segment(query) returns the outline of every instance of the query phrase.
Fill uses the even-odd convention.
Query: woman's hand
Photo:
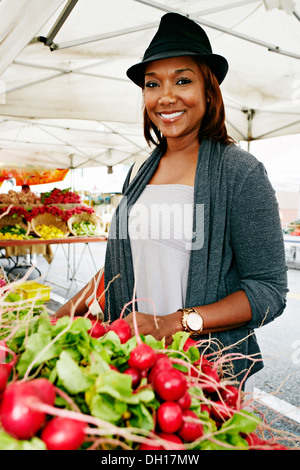
[[[137,329],[139,334],[145,335],[152,335],[155,339],[160,340],[165,339],[166,345],[171,344],[173,336],[176,332],[182,330],[181,317],[181,312],[176,312],[168,315],[155,317],[151,314],[147,314],[139,312],[135,312],[136,318]],[[134,318],[132,312],[123,319],[130,325],[133,336],[135,335],[134,324]]]

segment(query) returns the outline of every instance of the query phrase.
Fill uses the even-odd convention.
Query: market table
[[[98,270],[90,247],[90,243],[95,243],[108,241],[105,236],[67,236],[69,237],[61,238],[43,239],[39,238],[29,239],[22,239],[18,240],[14,239],[10,240],[0,240],[0,247],[6,249],[14,248],[18,254],[18,249],[24,248],[26,247],[30,253],[37,253],[36,247],[42,247],[46,248],[56,244],[56,249],[50,260],[48,260],[49,266],[44,281],[46,281],[51,268],[51,263],[59,247],[62,248],[67,265],[67,279],[71,281],[71,282],[67,289],[64,284],[59,286],[67,290],[67,296],[72,286],[86,250],[88,250],[96,271]],[[78,261],[76,263],[75,254],[75,244],[79,243],[84,244],[84,248]],[[9,272],[18,267],[22,267],[15,265]],[[64,248],[64,244],[68,248],[66,253]],[[71,252],[70,247],[73,246],[73,255]]]

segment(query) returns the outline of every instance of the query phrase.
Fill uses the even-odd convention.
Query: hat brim
[[[152,56],[130,67],[126,72],[129,79],[133,81],[137,86],[144,87],[144,76],[145,66],[151,62],[163,59],[166,59],[176,57],[188,56],[197,57],[207,64],[217,78],[219,84],[222,83],[228,71],[229,66],[227,60],[222,56],[217,54],[209,53],[207,54],[195,53],[187,51],[169,51],[167,52],[159,53]]]

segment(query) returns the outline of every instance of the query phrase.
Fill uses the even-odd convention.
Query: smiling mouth
[[[166,113],[160,112],[162,113],[158,113],[163,119],[172,120],[177,118],[184,114],[184,111],[177,111],[179,112]]]

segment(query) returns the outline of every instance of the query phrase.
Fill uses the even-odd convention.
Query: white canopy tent
[[[201,24],[210,38],[214,52],[225,55],[231,68],[221,87],[225,101],[228,131],[237,140],[254,140],[290,134],[300,133],[300,0],[233,0],[229,1],[217,0],[113,0],[109,2],[102,0],[0,0],[0,94],[0,162],[18,165],[42,165],[52,168],[75,168],[105,165],[110,168],[119,163],[131,162],[148,154],[149,150],[143,138],[141,91],[125,77],[127,68],[141,59],[144,51],[154,34],[161,17],[166,11],[176,11],[189,16]]]

